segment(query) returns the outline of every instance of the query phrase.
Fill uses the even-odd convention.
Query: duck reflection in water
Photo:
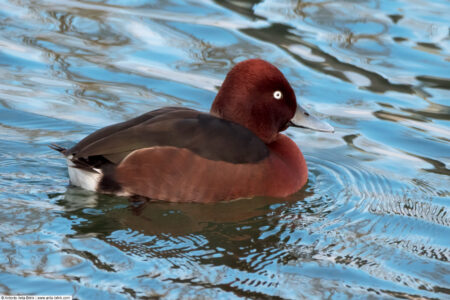
[[[78,235],[95,233],[106,237],[116,230],[129,230],[139,232],[146,235],[162,234],[181,235],[201,232],[212,226],[217,226],[228,223],[232,224],[241,223],[263,222],[269,224],[279,218],[270,218],[279,214],[278,210],[284,210],[297,203],[301,199],[307,198],[313,194],[309,187],[300,191],[289,197],[285,198],[259,197],[234,201],[206,204],[184,203],[174,203],[152,200],[139,196],[128,198],[114,196],[95,193],[75,187],[68,187],[63,199],[59,204],[63,206],[65,210],[64,214],[71,218],[78,218],[83,221],[73,226]]]

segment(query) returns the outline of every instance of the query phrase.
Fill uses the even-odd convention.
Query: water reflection
[[[139,278],[154,278],[167,280],[175,284],[180,283],[208,288],[212,285],[229,292],[246,297],[263,297],[264,286],[271,295],[280,285],[267,271],[266,267],[286,258],[287,252],[278,246],[280,242],[280,232],[291,231],[302,224],[311,223],[302,219],[301,210],[281,221],[279,217],[295,209],[297,199],[309,197],[313,193],[304,189],[290,199],[259,198],[207,205],[200,205],[152,202],[142,199],[131,199],[129,204],[121,198],[88,193],[77,188],[69,188],[58,204],[65,207],[64,217],[77,220],[71,228],[76,231],[69,235],[70,239],[83,239],[94,236],[124,253],[133,256],[137,255],[142,264],[149,264],[156,258],[165,260],[166,269],[149,268]],[[116,258],[105,259],[98,251],[93,249],[81,251],[75,247],[63,251],[91,261],[96,268],[108,272],[119,272],[124,268],[117,264]],[[306,212],[316,210],[317,202],[309,208],[306,206],[301,209]],[[258,274],[255,280],[245,279],[246,274]],[[203,272],[203,266],[211,266],[207,274]],[[243,276],[232,275],[237,272]],[[224,272],[219,276],[220,269]],[[202,272],[201,277],[197,272]]]
[[[158,201],[151,201],[145,198],[127,198],[115,197],[93,193],[73,187],[69,187],[62,200],[58,204],[64,206],[65,210],[72,218],[75,214],[78,218],[89,220],[89,222],[84,222],[75,227],[79,233],[99,233],[103,235],[107,235],[116,230],[128,229],[148,235],[159,234],[181,235],[200,232],[207,227],[219,224],[247,222],[249,220],[255,220],[268,221],[263,217],[268,214],[277,215],[276,211],[272,211],[271,207],[278,207],[287,205],[291,202],[310,196],[313,192],[303,190],[286,199],[270,198],[258,198],[206,205],[195,204],[169,203]]]

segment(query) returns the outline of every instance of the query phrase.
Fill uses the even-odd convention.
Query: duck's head
[[[333,127],[323,121],[319,120],[310,114],[297,103],[295,94],[291,86],[282,73],[275,66],[261,59],[251,59],[239,63],[233,67],[226,77],[211,107],[211,113],[217,116],[240,124],[251,130],[262,139],[265,143],[269,143],[273,141],[277,138],[278,133],[291,126],[306,128],[320,131],[333,132]]]

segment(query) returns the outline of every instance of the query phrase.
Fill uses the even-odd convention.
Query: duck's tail
[[[65,154],[65,152],[67,149],[56,144],[51,144],[47,146],[50,146],[48,147],[63,154]]]

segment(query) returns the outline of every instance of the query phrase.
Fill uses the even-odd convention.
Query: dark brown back
[[[145,114],[130,120],[103,128],[93,133],[65,152],[66,155],[73,155],[73,160],[81,160],[93,165],[98,163],[105,159],[110,162],[117,164],[130,153],[138,149],[160,146],[170,146],[187,149],[204,158],[217,161],[223,161],[233,163],[256,163],[269,155],[269,151],[266,145],[254,134],[248,129],[238,124],[190,109],[177,107],[166,107]]]

